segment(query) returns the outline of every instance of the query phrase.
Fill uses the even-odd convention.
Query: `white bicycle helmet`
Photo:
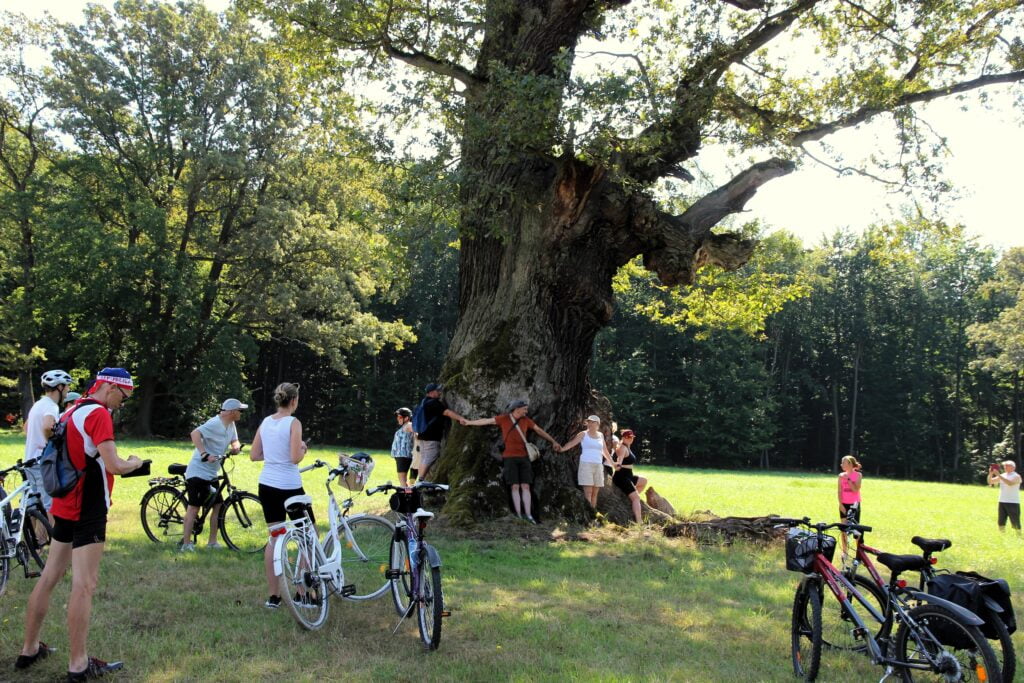
[[[41,377],[41,382],[44,387],[54,388],[63,385],[71,386],[75,380],[66,372],[59,369],[44,372]]]

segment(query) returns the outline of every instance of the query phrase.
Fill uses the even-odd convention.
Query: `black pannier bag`
[[[816,532],[810,532],[797,528],[793,528],[787,533],[786,544],[786,570],[807,573],[813,571],[814,558],[819,548],[819,538]],[[836,545],[835,537],[823,534],[821,538],[821,552],[830,562],[833,557]]]
[[[1016,632],[1016,621],[1012,605],[1010,588],[1006,580],[998,579],[990,579],[974,572],[957,572],[953,574],[938,574],[928,581],[928,593],[947,600],[970,610],[987,622],[979,627],[985,637],[993,640],[998,639],[998,633],[990,622],[991,618],[1000,618],[1010,634]],[[986,608],[986,601],[990,606]]]

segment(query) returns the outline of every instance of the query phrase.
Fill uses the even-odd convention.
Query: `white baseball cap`
[[[248,404],[245,404],[234,398],[229,398],[222,403],[221,408],[222,411],[235,410],[244,410],[248,408]]]

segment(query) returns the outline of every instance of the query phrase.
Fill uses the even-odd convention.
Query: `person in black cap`
[[[420,467],[416,475],[422,481],[427,479],[429,471],[440,455],[442,440],[453,419],[464,425],[467,420],[449,408],[442,398],[443,385],[436,383],[430,383],[424,389],[425,397],[420,403],[413,418],[414,431],[418,425],[422,431],[416,432],[420,461]],[[417,421],[417,414],[421,417]]]

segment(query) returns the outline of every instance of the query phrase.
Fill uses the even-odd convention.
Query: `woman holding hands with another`
[[[605,473],[602,467],[602,463],[613,465],[603,434],[600,430],[600,418],[596,415],[592,415],[587,418],[587,429],[580,432],[561,448],[563,452],[580,444],[582,450],[578,468],[578,484],[582,486],[585,497],[592,508],[596,510],[596,506],[599,489],[604,486]]]

